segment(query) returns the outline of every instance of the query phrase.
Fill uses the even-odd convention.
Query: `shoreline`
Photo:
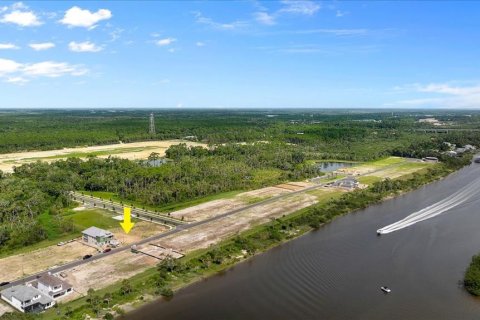
[[[334,217],[332,220],[321,224],[318,228],[310,228],[292,238],[286,239],[272,245],[252,255],[246,256],[236,262],[226,265],[214,270],[208,271],[204,274],[199,275],[193,278],[188,282],[172,286],[172,289],[175,294],[193,285],[217,275],[228,271],[234,267],[250,260],[265,253],[274,248],[279,247],[289,242],[296,240],[313,232],[321,230],[322,227],[334,221],[338,218],[351,214],[355,214],[358,210],[365,210],[366,208],[356,209],[345,214]],[[457,173],[465,167],[462,167],[451,172],[446,175],[422,185],[415,189],[411,190],[402,191],[396,194],[383,197],[380,202],[370,204],[367,208],[374,206],[407,194],[407,193],[416,191],[423,187],[427,186],[436,182],[440,182],[448,177]],[[137,311],[153,303],[166,303],[170,299],[160,296],[161,297],[149,296],[153,299],[146,300],[132,308],[132,304],[135,305],[136,303],[129,302],[129,303],[118,305],[120,308],[124,307],[130,309],[122,318],[129,314]],[[227,239],[222,242],[232,241],[231,239]],[[291,215],[297,214],[299,212],[293,212]]]
[[[331,200],[295,211],[288,215],[267,223],[255,226],[250,229],[210,247],[190,252],[184,257],[173,262],[174,266],[166,272],[158,267],[153,267],[125,280],[133,289],[127,294],[121,294],[118,290],[122,287],[120,282],[115,283],[94,292],[94,296],[99,297],[104,294],[114,295],[112,305],[103,306],[97,317],[109,313],[118,317],[138,310],[151,303],[164,302],[175,293],[210,277],[227,271],[236,265],[247,261],[251,258],[266,252],[318,229],[337,218],[386,201],[435,182],[440,181],[472,163],[462,160],[451,165],[441,164],[435,167],[422,169],[416,173],[390,180],[384,180],[373,185],[366,189],[360,189],[347,193],[335,200]],[[56,314],[50,310],[44,313],[44,319],[56,319],[56,316],[69,310],[69,315],[77,315],[88,314],[94,318],[91,307],[88,302],[92,296],[86,295],[63,305],[56,310]],[[162,285],[156,284],[160,275]],[[219,260],[211,259],[215,254]],[[252,242],[256,246],[250,250]],[[282,227],[289,225],[286,229]]]

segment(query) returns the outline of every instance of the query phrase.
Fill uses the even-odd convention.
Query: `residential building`
[[[41,312],[55,305],[55,301],[49,296],[44,294],[37,289],[31,286],[22,285],[18,285],[5,289],[0,292],[2,299],[11,305],[18,310],[22,312],[29,312],[36,313]]]
[[[358,188],[359,187],[359,183],[355,178],[351,177],[349,177],[336,181],[332,184],[333,186],[345,188],[350,189]]]
[[[83,231],[82,234],[83,241],[91,245],[102,247],[110,244],[115,245],[119,242],[114,239],[114,235],[110,232],[93,226]]]
[[[31,284],[43,293],[54,299],[58,298],[67,294],[71,293],[73,290],[71,285],[57,277],[50,274],[44,274]]]

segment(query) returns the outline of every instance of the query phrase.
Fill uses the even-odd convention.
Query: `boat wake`
[[[453,208],[465,203],[477,193],[479,192],[480,186],[480,179],[476,179],[448,197],[432,205],[413,213],[401,220],[377,230],[377,234],[387,234],[410,226],[417,223],[440,215]]]

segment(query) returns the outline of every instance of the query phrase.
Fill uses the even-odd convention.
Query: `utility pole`
[[[150,118],[149,131],[150,135],[154,135],[156,134],[155,130],[155,126],[154,115],[153,113],[150,114]]]

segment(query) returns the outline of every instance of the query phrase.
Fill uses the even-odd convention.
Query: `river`
[[[128,314],[126,318],[131,320],[148,319],[249,319],[399,319],[480,319],[480,299],[474,298],[464,291],[460,283],[472,255],[480,252],[480,189],[470,200],[436,217],[388,234],[377,236],[376,230],[401,219],[412,213],[444,199],[465,185],[480,177],[480,164],[473,164],[439,182],[434,183],[412,192],[342,217],[319,229],[240,264],[219,275],[204,280],[179,291],[171,301],[156,301]],[[384,284],[392,289],[392,294],[384,294],[379,289]]]

